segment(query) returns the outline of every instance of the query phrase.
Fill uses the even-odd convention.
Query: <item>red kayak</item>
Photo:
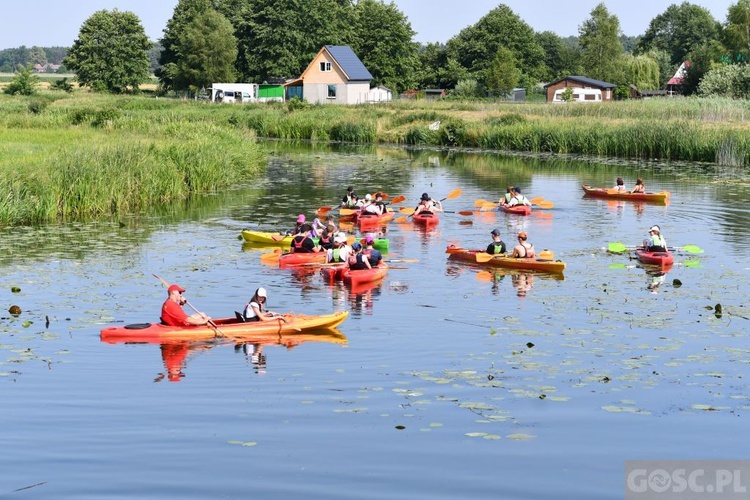
[[[439,222],[439,218],[436,214],[429,212],[425,213],[420,213],[411,217],[414,223],[428,228],[432,227],[437,226]]]
[[[348,270],[346,263],[339,263],[341,264],[331,265],[325,266],[321,268],[321,273],[324,279],[327,283],[331,283],[343,280],[345,271]]]
[[[668,252],[649,252],[640,247],[635,250],[638,261],[644,264],[664,266],[671,266],[674,261],[674,257],[672,253]]]
[[[357,222],[361,230],[364,228],[376,228],[385,225],[394,218],[395,214],[394,212],[387,212],[381,215],[364,212],[359,215]]]
[[[346,269],[343,273],[343,279],[346,284],[353,286],[357,286],[378,281],[382,279],[387,274],[388,267],[385,263],[381,263],[379,266],[368,269],[356,270]]]
[[[307,264],[314,263],[324,264],[327,259],[327,252],[312,252],[308,253],[302,252],[296,252],[294,253],[285,253],[279,257],[279,268],[286,268]]]
[[[520,215],[530,215],[532,207],[527,205],[522,205],[506,206],[500,205],[499,210],[506,213]]]

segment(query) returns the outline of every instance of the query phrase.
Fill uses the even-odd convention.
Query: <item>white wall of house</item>
[[[334,84],[318,83],[309,83],[305,82],[303,85],[303,93],[305,100],[311,103],[328,104],[359,104],[367,102],[369,91],[369,83],[338,83]],[[328,89],[330,85],[333,89]],[[331,97],[331,93],[335,95]]]

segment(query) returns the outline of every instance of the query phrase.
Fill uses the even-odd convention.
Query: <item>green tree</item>
[[[521,78],[521,72],[516,66],[516,62],[513,53],[508,49],[504,47],[499,47],[493,60],[486,73],[485,82],[485,88],[496,97],[503,97],[509,94],[513,88],[517,86]]]
[[[576,75],[582,72],[579,65],[580,53],[577,43],[574,45],[563,39],[553,32],[549,31],[535,34],[537,41],[544,51],[545,72],[541,75],[541,79],[545,81],[550,81],[570,75]]]
[[[470,99],[480,97],[484,95],[484,91],[478,81],[474,79],[465,79],[457,82],[453,91],[450,95],[456,98]]]
[[[243,81],[263,81],[273,77],[297,77],[305,70],[313,58],[324,45],[352,45],[355,39],[353,6],[350,0],[219,0],[219,10],[233,23],[239,44],[237,67]]]
[[[615,83],[622,82],[624,77],[621,59],[624,53],[622,45],[619,39],[620,31],[619,20],[616,15],[611,15],[604,4],[600,2],[591,12],[590,17],[579,28],[579,39],[582,53],[581,60],[582,66],[586,76],[601,80]]]
[[[505,47],[511,51],[517,62],[517,67],[522,68],[523,72],[536,79],[545,74],[544,59],[545,55],[535,36],[534,30],[519,17],[507,6],[501,4],[479,20],[476,24],[463,29],[460,33],[448,41],[446,47],[449,56],[455,59],[473,75],[481,78],[490,67],[500,47]]]
[[[454,88],[462,80],[469,79],[469,72],[456,59],[449,56],[444,45],[437,43],[432,43],[422,47],[418,54],[419,63],[417,74],[417,84],[419,88]]]
[[[170,63],[167,73],[171,73],[174,89],[190,89],[196,91],[215,82],[233,82],[237,78],[234,66],[238,52],[237,41],[233,34],[233,28],[231,24],[221,13],[212,9],[195,18],[185,26],[184,31],[176,47],[177,63]]]
[[[353,49],[374,77],[373,85],[384,85],[395,92],[399,92],[414,86],[416,80],[415,69],[417,65],[417,44],[412,41],[415,34],[407,18],[396,6],[393,2],[386,4],[379,0],[360,0],[354,7],[355,30],[356,36],[352,44]]]
[[[46,53],[43,47],[35,46],[29,49],[29,59],[32,64],[39,64],[43,66],[47,64],[48,60]]]
[[[750,98],[750,65],[742,64],[734,64],[730,65],[721,65],[707,72],[703,77],[698,87],[697,93],[702,96],[707,97],[725,97],[739,99],[746,99]]]
[[[735,4],[730,6],[728,11],[725,35],[726,45],[733,53],[735,60],[740,58],[746,62],[750,62],[750,0],[740,0]]]
[[[691,62],[686,73],[687,73],[682,85],[682,92],[687,95],[691,95],[696,93],[700,83],[706,73],[718,66],[720,61],[726,50],[724,46],[718,41],[710,41],[693,48],[686,58]]]
[[[139,85],[147,79],[149,63],[147,53],[151,46],[138,16],[131,12],[101,10],[96,12],[83,23],[78,36],[63,62],[68,68],[75,72],[79,83],[84,86],[88,86],[95,90],[102,90],[122,94],[130,89],[137,90]]]
[[[663,50],[653,49],[641,55],[644,55],[650,58],[656,62],[659,68],[659,82],[656,88],[662,88],[666,83],[674,74],[678,66],[672,64],[669,54]]]
[[[648,56],[644,55],[634,56],[630,55],[626,55],[623,59],[626,71],[626,83],[634,85],[639,89],[643,90],[660,88],[660,78],[659,63]]]
[[[210,0],[179,0],[174,9],[172,17],[168,20],[164,32],[164,36],[160,41],[162,48],[158,59],[159,67],[154,73],[160,81],[161,87],[166,90],[173,90],[173,75],[175,71],[175,67],[179,60],[178,47],[185,29],[188,24],[214,8]]]
[[[686,56],[693,48],[706,42],[718,39],[720,32],[720,25],[713,17],[708,9],[684,1],[681,5],[672,4],[661,14],[652,19],[646,32],[639,41],[638,48],[641,53],[651,50],[665,50],[670,56],[672,64],[678,65],[686,60]]]
[[[10,83],[4,88],[4,93],[12,95],[23,95],[28,96],[36,94],[38,84],[40,80],[38,76],[32,73],[30,65],[23,67],[15,73],[14,77]]]

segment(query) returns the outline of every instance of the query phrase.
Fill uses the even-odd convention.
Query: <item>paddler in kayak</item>
[[[323,231],[319,237],[319,245],[322,249],[327,250],[331,250],[334,246],[334,240],[336,233],[335,226],[329,224]]]
[[[506,253],[506,245],[501,239],[501,233],[498,227],[491,231],[492,242],[487,246],[486,253],[493,255],[500,255]]]
[[[531,206],[532,204],[521,192],[521,188],[514,187],[512,190],[512,196],[507,206],[513,206],[522,205]]]
[[[303,214],[299,214],[296,221],[294,228],[290,231],[287,232],[288,235],[295,235],[300,234],[301,227],[305,224],[306,220],[305,215]]]
[[[355,208],[357,205],[357,195],[355,194],[353,186],[347,186],[346,194],[343,198],[340,206],[343,208]]]
[[[267,292],[265,288],[261,287],[256,290],[254,295],[246,305],[244,309],[243,316],[245,322],[263,321],[278,320],[280,319],[285,321],[281,316],[276,313],[265,310],[267,299]]]
[[[348,261],[349,268],[352,270],[356,270],[371,269],[372,267],[367,256],[363,254],[363,248],[360,242],[354,242],[351,247],[353,253],[349,256]]]
[[[649,252],[667,252],[667,245],[665,240],[660,231],[660,227],[657,225],[655,225],[650,228],[649,233],[649,238],[645,239],[643,243],[644,249]]]
[[[365,238],[365,247],[362,253],[367,257],[371,267],[377,267],[382,260],[382,253],[374,248],[374,235],[368,234]]]
[[[347,244],[347,236],[343,233],[338,233],[334,239],[334,247],[327,251],[327,263],[346,263],[351,252],[351,248]]]
[[[370,194],[366,195],[365,200],[365,204],[362,210],[366,213],[377,215],[381,215],[387,212],[386,203],[382,201],[383,196],[381,192],[376,192],[373,199],[369,200]]]
[[[519,244],[515,246],[512,252],[511,257],[516,258],[535,258],[535,252],[533,244],[529,243],[527,240],[527,236],[526,232],[519,232],[518,236],[518,240]]]
[[[634,187],[631,191],[631,193],[645,193],[646,191],[645,186],[642,180],[643,179],[638,178]]]
[[[421,213],[427,213],[442,212],[443,210],[442,203],[438,200],[433,200],[426,192],[421,195],[420,201],[413,213],[412,217],[417,215]]]
[[[181,295],[186,290],[177,284],[171,284],[168,289],[168,298],[163,304],[161,314],[161,320],[162,324],[172,326],[196,326],[208,324],[211,318],[204,313],[199,312],[189,315],[183,310],[182,306],[187,304],[187,300]]]
[[[624,184],[624,181],[622,177],[618,177],[616,180],[616,184],[612,189],[613,191],[620,192],[626,192],[627,190]]]
[[[503,197],[498,203],[502,206],[509,206],[510,202],[513,197],[513,194],[514,186],[507,186],[506,191],[506,192]]]
[[[311,227],[309,224],[303,224],[300,228],[300,233],[296,236],[293,239],[290,246],[290,252],[295,253],[312,253],[321,251],[321,247],[316,245],[312,238],[310,237]]]

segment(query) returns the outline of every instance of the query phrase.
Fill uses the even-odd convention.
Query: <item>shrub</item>
[[[51,89],[56,90],[60,90],[69,93],[73,92],[73,85],[67,82],[67,77],[61,79],[55,80],[50,86]]]
[[[36,94],[36,89],[39,82],[39,76],[31,74],[31,68],[27,66],[15,73],[13,80],[8,84],[4,90],[5,94],[16,95],[23,95],[28,96]]]

